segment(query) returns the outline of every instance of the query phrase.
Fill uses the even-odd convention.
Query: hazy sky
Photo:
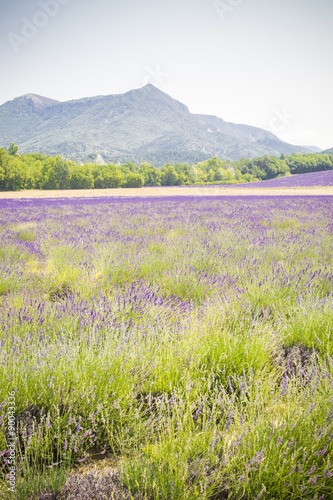
[[[66,100],[89,96],[122,93],[150,82],[188,106],[191,112],[216,115],[228,121],[248,124],[271,130],[282,139],[294,144],[311,145],[326,148],[333,146],[333,68],[332,64],[333,44],[332,24],[333,18],[333,0],[108,0],[2,0],[0,4],[0,104],[15,97],[31,92],[59,100]]]

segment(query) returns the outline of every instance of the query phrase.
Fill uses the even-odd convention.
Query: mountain
[[[322,154],[333,154],[333,146],[332,148],[322,151]]]
[[[318,154],[323,152],[323,150],[316,146],[310,145],[311,146],[307,145],[308,146],[300,146],[307,149],[314,153]]]
[[[270,132],[254,127],[229,123],[215,116],[191,114],[186,106],[161,91],[149,83],[143,88],[130,91],[124,94],[91,97],[61,102],[33,94],[26,94],[0,106],[0,146],[7,146],[11,141],[19,146],[20,152],[38,152],[50,155],[58,155],[78,161],[93,161],[99,154],[106,162],[150,162],[158,166],[168,163],[185,162],[192,163],[204,160],[216,155],[222,159],[238,160],[242,157],[251,158],[267,154],[277,156],[294,153],[310,153],[309,149],[299,146],[294,146],[282,141]]]

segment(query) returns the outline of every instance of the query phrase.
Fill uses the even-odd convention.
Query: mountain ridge
[[[18,145],[21,152],[39,152],[44,154],[59,155],[78,161],[84,161],[98,154],[107,162],[118,162],[133,161],[137,163],[148,161],[158,166],[168,162],[198,162],[213,156],[217,156],[224,160],[237,160],[243,157],[252,158],[266,154],[276,156],[294,153],[311,153],[310,149],[285,143],[269,131],[243,124],[232,124],[216,116],[190,113],[186,105],[174,99],[151,84],[131,90],[123,94],[116,94],[88,97],[62,102],[35,94],[29,93],[6,102],[0,108],[0,145],[4,146],[12,142]]]

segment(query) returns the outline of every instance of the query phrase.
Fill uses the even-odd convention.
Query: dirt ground
[[[197,187],[188,187],[181,186],[177,187],[153,187],[112,189],[80,190],[67,190],[63,191],[59,190],[36,190],[13,192],[0,192],[0,199],[47,198],[80,198],[103,197],[154,197],[177,196],[275,196],[333,196],[333,186],[321,187],[283,188],[247,188]]]

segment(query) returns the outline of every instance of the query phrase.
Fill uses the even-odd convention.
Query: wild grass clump
[[[51,495],[82,495],[86,483],[92,499],[116,492],[124,498],[167,500],[252,499],[286,500],[332,498],[333,484],[332,448],[333,428],[333,392],[332,311],[333,307],[332,226],[333,205],[330,198],[204,199],[137,201],[79,201],[8,207],[0,211],[2,270],[0,282],[0,436],[1,498],[14,498],[5,479],[10,471],[10,438],[8,422],[9,394],[15,394],[16,468],[16,497],[23,500]],[[116,470],[105,471],[105,480],[89,473],[78,487],[79,474],[69,475],[74,467],[92,466],[96,453],[101,457],[113,456]]]

